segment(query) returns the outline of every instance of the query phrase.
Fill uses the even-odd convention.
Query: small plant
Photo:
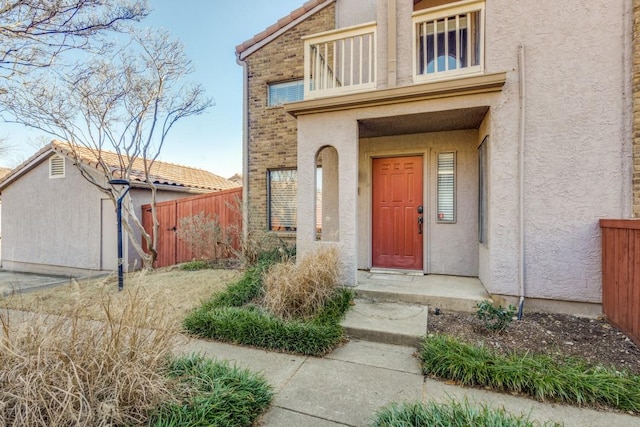
[[[209,262],[202,260],[192,260],[194,261],[187,262],[180,265],[180,269],[182,270],[189,271],[195,271],[199,270],[208,269],[212,267],[212,266]]]
[[[601,366],[591,366],[581,359],[571,358],[558,360],[545,355],[511,353],[504,356],[486,347],[467,344],[446,335],[435,334],[424,339],[420,354],[423,364],[423,374],[455,381],[462,385],[485,388],[504,392],[524,394],[541,401],[556,401],[582,406],[608,407],[636,413],[640,412],[640,376]]]
[[[496,306],[487,300],[485,300],[476,305],[477,309],[477,316],[483,323],[486,328],[492,331],[503,331],[510,325],[516,312],[516,308],[510,304],[507,308],[504,308],[500,305]]]
[[[393,403],[383,408],[376,413],[376,417],[370,427],[411,427],[434,426],[465,427],[469,426],[486,427],[502,426],[517,427],[551,426],[556,424],[549,423],[541,424],[536,421],[530,420],[528,416],[514,416],[508,413],[502,408],[495,409],[483,404],[479,405],[472,405],[465,399],[462,403],[454,401],[447,403],[412,403],[408,402],[401,404]]]

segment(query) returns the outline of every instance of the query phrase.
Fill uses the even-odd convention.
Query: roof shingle
[[[149,175],[154,184],[169,185],[215,191],[238,187],[236,183],[205,170],[159,161],[155,161],[151,167]],[[99,165],[99,157],[111,170],[117,177],[120,170],[124,169],[124,165],[121,165],[120,157],[115,152],[104,151],[96,152],[85,147],[75,146],[65,142],[53,141],[49,146],[55,151],[66,156],[80,161],[85,164],[95,167]],[[144,163],[143,158],[134,158],[130,178],[134,182],[145,182]]]
[[[328,1],[326,0],[309,0],[302,6],[296,9],[286,16],[280,19],[277,23],[270,26],[265,30],[257,34],[250,39],[237,46],[236,47],[236,53],[240,54],[252,47],[254,45],[260,42],[288,25],[306,13],[318,6]]]

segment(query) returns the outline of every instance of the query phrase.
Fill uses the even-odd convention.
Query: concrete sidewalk
[[[444,402],[453,398],[459,401],[467,398],[470,402],[485,403],[493,407],[503,407],[513,415],[530,414],[531,418],[542,422],[553,421],[569,426],[640,427],[640,418],[629,415],[553,404],[545,404],[526,398],[461,387],[424,378],[420,371],[419,361],[414,357],[415,348],[362,341],[351,341],[323,358],[304,357],[200,340],[192,340],[179,348],[184,353],[200,353],[212,358],[225,359],[239,366],[263,373],[268,381],[273,385],[276,393],[271,409],[263,417],[259,425],[271,427],[295,426],[299,427],[364,426],[371,422],[377,410],[392,402],[417,401],[435,401]]]

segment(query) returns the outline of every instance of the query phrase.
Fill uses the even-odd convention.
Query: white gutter
[[[249,211],[248,206],[249,200],[248,196],[249,184],[249,136],[248,113],[248,76],[247,63],[241,58],[241,54],[236,54],[236,63],[243,68],[243,138],[243,150],[242,203],[242,232],[243,242],[245,242],[248,236],[249,228]]]
[[[524,225],[525,227],[524,214],[524,175],[525,127],[526,109],[525,60],[525,50],[524,45],[520,44],[518,54],[519,76],[520,117],[519,148],[519,272],[520,298],[518,306],[518,320],[522,320],[525,297],[525,253],[524,248],[525,240]]]

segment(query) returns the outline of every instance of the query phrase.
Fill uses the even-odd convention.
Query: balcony
[[[304,98],[308,99],[374,89],[376,80],[376,23],[370,23],[314,35],[304,39],[305,58],[304,67]]]
[[[415,83],[454,78],[462,75],[479,74],[484,71],[484,1],[473,0],[459,3],[452,7],[450,5],[429,9],[419,13],[415,13],[413,18],[414,34],[414,59],[413,66]]]
[[[484,0],[465,0],[415,12],[411,21],[397,31],[405,33],[405,37],[397,37],[397,40],[413,40],[412,49],[397,48],[397,52],[407,52],[404,57],[394,58],[398,64],[404,64],[408,73],[412,66],[411,75],[404,76],[406,81],[411,77],[414,84],[433,82],[484,74]],[[376,38],[377,28],[374,22],[304,37],[304,100],[368,91],[376,89],[379,50],[384,54],[387,45],[379,46]],[[412,58],[407,53],[412,52]]]

